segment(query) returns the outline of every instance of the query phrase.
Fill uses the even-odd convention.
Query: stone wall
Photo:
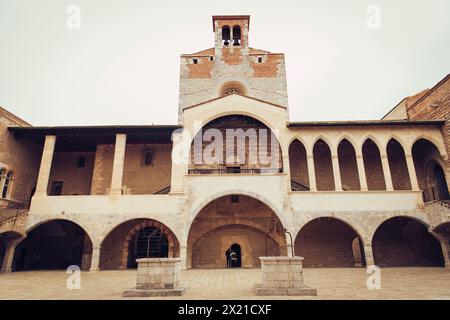
[[[48,194],[51,194],[53,182],[58,181],[62,181],[63,183],[62,195],[89,195],[91,190],[92,176],[95,158],[95,153],[91,152],[87,153],[71,152],[57,152],[54,154],[48,187]],[[85,167],[78,167],[77,162],[80,157],[85,157]]]
[[[140,145],[128,145],[126,146],[123,176],[123,185],[126,194],[152,194],[169,186],[171,178],[171,145],[149,145],[144,144]],[[98,145],[96,153],[91,192],[93,194],[107,194],[111,185],[111,180],[114,156],[114,145]],[[153,164],[147,166],[143,164],[143,155],[144,151],[153,151],[154,158]]]
[[[9,199],[22,203],[28,204],[36,184],[42,150],[42,147],[30,141],[22,139],[17,140],[7,129],[8,126],[30,126],[29,124],[4,109],[0,107],[0,165],[8,170],[13,172],[13,180],[11,186]]]

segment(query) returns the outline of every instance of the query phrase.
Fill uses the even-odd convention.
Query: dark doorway
[[[444,259],[441,246],[438,240],[429,233],[426,226],[408,217],[396,217],[383,222],[376,231],[372,241],[375,264],[381,267],[444,267]]]
[[[450,199],[448,188],[446,181],[445,175],[441,167],[437,164],[436,163],[434,167],[433,182],[433,191],[435,200],[446,200]]]
[[[131,241],[129,248],[128,259],[128,268],[136,268],[137,266],[136,259],[145,258],[147,257],[147,249],[149,258],[164,258],[168,257],[169,244],[167,237],[159,228],[153,227],[146,227],[141,230]],[[150,236],[150,242],[148,241]]]
[[[231,267],[241,267],[242,263],[241,262],[241,248],[239,244],[233,244],[231,247],[231,251],[236,253],[236,260],[233,261],[232,259],[231,263]]]
[[[70,265],[77,265],[82,268],[83,253],[85,237],[87,236],[86,232],[79,226],[69,221],[61,220],[52,220],[40,225],[28,233],[26,239],[19,244],[15,250],[13,268],[14,271],[28,270],[50,270],[65,269]]]
[[[5,256],[6,251],[6,247],[0,239],[0,269],[3,265],[3,261]]]

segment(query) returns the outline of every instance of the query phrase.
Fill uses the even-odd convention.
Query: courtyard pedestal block
[[[303,257],[260,257],[261,263],[261,267],[263,274],[263,283],[255,286],[255,291],[256,295],[281,295],[304,296],[317,296],[317,290],[309,287],[304,284],[303,277],[303,272],[302,265]]]
[[[137,297],[172,296],[182,296],[186,290],[180,286],[181,258],[145,258],[136,260],[138,265],[137,274],[137,281],[136,288],[124,292],[124,297]]]

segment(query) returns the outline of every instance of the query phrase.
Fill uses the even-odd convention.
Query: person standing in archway
[[[231,260],[230,258],[231,250],[229,247],[226,251],[225,256],[226,254],[227,268],[230,268],[231,266]]]
[[[230,267],[236,267],[237,261],[237,255],[235,251],[234,250],[230,250],[229,258],[230,262]]]

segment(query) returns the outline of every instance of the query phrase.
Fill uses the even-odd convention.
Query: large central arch
[[[192,223],[189,231],[187,244],[188,248],[187,261],[188,267],[197,268],[226,268],[226,257],[225,253],[232,245],[237,245],[241,248],[240,253],[242,267],[260,267],[259,256],[268,256],[286,255],[287,250],[285,234],[282,223],[276,214],[267,204],[251,196],[239,194],[229,194],[217,198],[211,201],[203,207],[196,216]]]

